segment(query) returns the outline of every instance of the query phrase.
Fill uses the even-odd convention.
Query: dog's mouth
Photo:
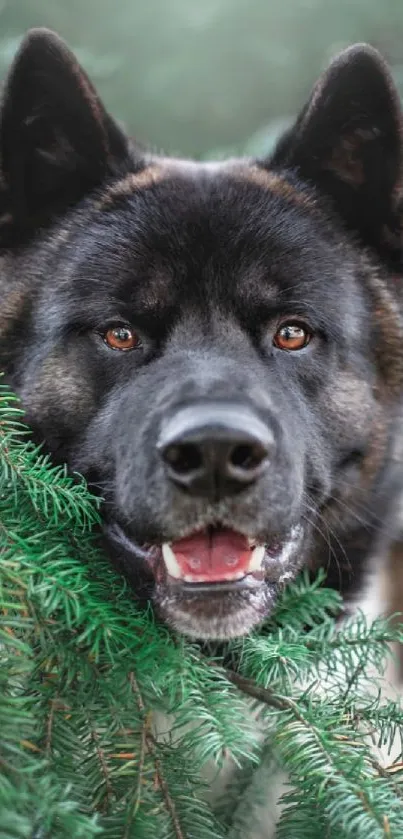
[[[157,583],[165,581],[172,585],[179,584],[203,586],[201,585],[229,584],[239,582],[249,576],[257,580],[263,580],[263,562],[265,554],[265,545],[256,544],[239,532],[226,529],[219,530],[211,528],[205,531],[194,533],[183,539],[162,544],[160,551],[160,561],[154,564]]]
[[[138,545],[121,525],[115,522],[107,527],[108,537],[125,556],[124,563],[126,569],[133,564],[137,570],[142,569],[154,583],[153,601],[160,615],[171,625],[185,634],[200,638],[227,638],[246,633],[270,612],[280,586],[293,577],[300,564],[300,555],[305,531],[301,524],[294,525],[282,538],[277,536],[263,543],[235,530],[213,527],[192,532],[179,539],[151,545]]]

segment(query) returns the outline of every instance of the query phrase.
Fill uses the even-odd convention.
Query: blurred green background
[[[4,76],[23,33],[31,26],[46,26],[56,30],[67,40],[96,84],[111,112],[122,121],[134,136],[158,150],[202,157],[244,151],[251,154],[269,150],[278,133],[302,105],[315,79],[334,53],[352,42],[365,40],[379,48],[392,65],[396,80],[403,95],[403,0],[0,0],[0,77]]]

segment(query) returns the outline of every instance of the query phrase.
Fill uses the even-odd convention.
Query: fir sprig
[[[235,806],[234,790],[249,796],[254,771],[263,772],[268,747],[288,771],[290,784],[278,830],[279,839],[403,837],[402,781],[398,763],[386,769],[378,764],[370,743],[392,743],[403,723],[402,710],[397,702],[384,702],[367,667],[383,670],[390,640],[403,640],[401,631],[380,620],[370,626],[362,616],[337,628],[334,619],[342,606],[338,595],[304,576],[284,592],[274,616],[259,633],[229,644],[221,657],[207,657],[199,646],[174,635],[154,621],[152,612],[139,609],[133,594],[97,546],[94,530],[99,520],[98,502],[90,495],[83,480],[50,463],[49,458],[30,442],[18,402],[3,384],[0,399],[0,839],[61,839],[100,836],[106,839],[224,839],[249,839],[245,833],[245,801]],[[208,760],[218,767],[229,755],[240,770],[225,798],[233,804],[212,809],[204,801],[203,768]]]

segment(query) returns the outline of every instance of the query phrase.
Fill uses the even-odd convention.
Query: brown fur
[[[301,188],[297,188],[289,182],[287,178],[277,173],[255,165],[247,165],[245,166],[236,166],[231,172],[235,177],[240,176],[249,182],[254,183],[260,186],[274,194],[304,209],[313,210],[317,207],[315,200],[308,192],[304,192]]]
[[[95,206],[97,210],[101,210],[110,209],[114,203],[140,190],[147,189],[170,175],[169,168],[154,163],[146,167],[137,173],[131,173],[115,183],[107,189],[101,199],[97,200]]]
[[[15,328],[15,324],[18,320],[23,311],[26,301],[27,294],[26,289],[23,284],[16,287],[12,287],[11,291],[5,294],[4,299],[2,296],[2,304],[0,312],[0,335],[2,338]],[[0,283],[0,293],[2,291]]]

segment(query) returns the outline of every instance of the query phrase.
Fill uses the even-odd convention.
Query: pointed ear
[[[124,135],[106,112],[92,84],[67,47],[54,33],[43,29],[29,31],[18,51],[6,81],[1,109],[0,152],[5,205],[17,225],[27,225],[35,219],[48,218],[73,204],[110,174],[117,173],[129,162],[128,144]]]
[[[271,167],[294,168],[302,178],[309,181],[331,197],[337,209],[349,227],[359,232],[366,243],[382,249],[387,238],[391,239],[397,231],[398,222],[396,208],[402,173],[402,113],[398,94],[387,66],[376,50],[369,46],[359,44],[347,49],[338,56],[320,78],[296,123],[280,141],[270,163]]]

